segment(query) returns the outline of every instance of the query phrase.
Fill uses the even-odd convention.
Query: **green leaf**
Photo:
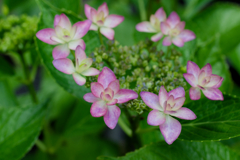
[[[240,43],[229,55],[228,53],[228,58],[229,58],[231,63],[233,66],[238,72],[240,75],[240,62],[239,64],[240,60]]]
[[[11,108],[0,108],[0,148],[1,152],[0,157],[1,160],[17,160],[24,156],[24,154],[28,152],[34,144],[38,136],[40,131],[43,118],[45,114],[46,106],[46,100],[44,103],[34,106],[30,106],[22,108],[13,107]]]
[[[200,12],[195,18],[194,16],[194,21],[192,22],[193,26],[189,22],[185,23],[189,26],[185,27],[187,28],[194,31],[198,40],[200,45],[201,43],[203,46],[206,42],[207,44],[209,40],[214,39],[219,40],[220,47],[221,49],[221,53],[226,54],[227,54],[239,44],[239,40],[240,34],[239,30],[240,28],[240,17],[235,15],[240,15],[240,8],[238,5],[227,3],[219,3],[211,6],[206,9],[202,12]]]
[[[160,142],[145,146],[133,152],[126,154],[126,156],[116,158],[106,157],[98,157],[98,160],[157,160],[192,160],[197,159],[195,160],[202,159],[217,160],[221,159],[228,160],[235,160],[240,159],[239,155],[236,153],[232,151],[227,147],[217,142],[207,142],[203,143],[199,142],[185,142],[177,141],[170,145],[166,144],[166,142]]]
[[[67,75],[61,72],[56,69],[55,68],[52,63],[53,60],[52,53],[54,46],[45,43],[37,39],[36,38],[36,43],[37,49],[39,52],[43,62],[47,69],[54,78],[58,84],[64,88],[67,91],[79,98],[82,98],[85,93],[90,92],[90,89],[85,87],[86,86],[81,86],[77,85],[75,81],[73,79],[72,75]],[[41,0],[37,0],[39,6],[42,13],[39,24],[38,25],[38,30],[40,30],[46,28],[51,28],[53,27],[54,17],[56,14],[61,14],[61,10],[67,12],[69,17],[72,22],[72,24],[78,22],[76,21],[80,21],[79,17],[77,17],[73,14],[72,13],[65,10],[54,7],[45,3]],[[89,54],[95,50],[93,49],[100,45],[97,34],[93,31],[86,34],[84,38],[83,38],[86,44],[86,54]]]
[[[240,107],[239,109],[240,103],[240,98],[235,98],[224,94],[224,101],[212,101],[205,98],[197,101],[193,101],[183,106],[192,110],[196,115],[197,119],[191,121],[185,120],[180,120],[182,127],[182,131],[178,139],[190,140],[195,141],[202,141],[217,140],[228,139],[233,137],[240,136],[239,127],[240,129]]]
[[[15,96],[8,81],[6,80],[0,80],[0,91],[1,89],[0,96],[0,106],[3,107],[10,107],[15,106],[17,105],[17,101]]]
[[[14,70],[12,65],[1,56],[0,57],[0,65],[1,63],[0,68],[0,77],[1,79],[13,76],[14,74]]]

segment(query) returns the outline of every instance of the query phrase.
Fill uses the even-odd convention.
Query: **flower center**
[[[170,31],[170,35],[174,37],[178,35],[179,35],[180,31],[177,29],[171,29]]]
[[[63,28],[62,31],[64,36],[70,36],[70,33],[67,29]]]
[[[107,101],[105,102],[109,102],[113,99],[114,93],[110,88],[106,88],[101,94],[100,96],[102,100]]]
[[[172,111],[172,109],[175,105],[176,104],[174,100],[174,97],[172,95],[168,98],[167,102],[166,106],[167,104],[166,109],[168,111]]]

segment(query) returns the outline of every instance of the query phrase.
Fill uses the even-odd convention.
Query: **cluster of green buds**
[[[20,17],[12,15],[11,15],[4,18],[0,19],[0,52],[5,53],[9,51],[15,51],[20,50],[32,48],[34,41],[33,37],[35,36],[35,34],[37,26],[37,21],[38,21],[37,17],[31,17],[24,15],[20,16]]]
[[[163,50],[158,51],[155,45],[150,40],[146,40],[138,43],[138,44],[131,46],[124,46],[120,45],[117,41],[108,41],[107,45],[106,47],[102,46],[98,48],[90,55],[97,63],[94,63],[94,67],[102,71],[103,66],[106,65],[114,71],[120,82],[120,87],[123,88],[132,89],[138,93],[142,91],[146,91],[151,92],[158,94],[161,86],[165,86],[168,91],[172,90],[180,86],[186,88],[186,83],[184,80],[183,75],[186,71],[186,68],[180,65],[180,61],[181,53],[174,49],[170,49],[166,52],[161,51]],[[135,99],[125,104],[124,103],[125,107],[135,110],[139,113],[149,109],[141,99]],[[86,81],[89,87],[90,83],[95,81],[95,79],[90,78]]]

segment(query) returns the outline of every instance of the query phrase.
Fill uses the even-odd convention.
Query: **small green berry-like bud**
[[[146,66],[145,69],[146,72],[148,72],[152,69],[151,68],[150,66]]]
[[[97,56],[96,59],[97,64],[98,63],[102,62],[102,57],[101,56]]]
[[[102,56],[103,59],[107,59],[108,57],[109,56],[105,53],[103,53]]]

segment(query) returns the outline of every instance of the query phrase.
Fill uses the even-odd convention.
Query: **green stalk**
[[[23,68],[25,76],[25,79],[27,83],[26,84],[29,92],[31,96],[32,100],[34,103],[38,103],[38,101],[36,93],[34,88],[33,83],[31,79],[31,77],[28,67],[24,58],[23,53],[18,54],[20,55],[20,59],[22,63]]]
[[[102,34],[100,32],[100,27],[98,27],[98,33],[101,44],[104,45],[102,37]]]
[[[124,112],[129,120],[129,121],[131,125],[131,134],[132,132],[131,136],[132,134],[131,139],[131,143],[134,144],[135,149],[137,149],[141,147],[141,142],[138,135],[137,136],[137,132],[136,132],[138,128],[140,120],[140,115],[136,116],[137,117],[132,117],[128,110],[127,109],[123,109]]]
[[[146,21],[147,19],[147,17],[145,7],[144,0],[138,0],[139,7],[140,13],[141,21]]]
[[[121,117],[119,117],[118,122],[119,125],[126,134],[130,137],[132,136],[132,131],[123,120]]]
[[[37,139],[35,143],[38,148],[43,152],[47,152],[47,148],[43,142],[38,139]]]

